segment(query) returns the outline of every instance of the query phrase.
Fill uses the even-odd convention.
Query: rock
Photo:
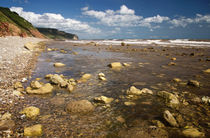
[[[52,74],[47,74],[45,77],[45,79],[49,79],[54,75]]]
[[[23,96],[23,95],[20,91],[14,90],[12,95],[15,96],[20,97],[18,96]]]
[[[87,80],[91,78],[93,76],[90,74],[86,74],[82,75],[81,79],[83,80]]]
[[[12,115],[8,112],[7,112],[1,116],[0,120],[10,120]]]
[[[68,84],[67,81],[64,80],[60,75],[56,74],[55,74],[50,78],[50,82],[54,84],[59,85],[62,87],[67,87]]]
[[[206,73],[210,73],[210,69],[207,69],[202,72]]]
[[[114,69],[122,68],[122,64],[119,62],[114,62],[108,65],[108,66]]]
[[[68,84],[67,89],[70,93],[71,92],[74,90],[74,86],[70,84]]]
[[[197,104],[201,103],[201,99],[199,97],[195,97],[190,100],[194,103]]]
[[[177,59],[174,57],[172,58],[170,59],[174,61]]]
[[[25,48],[30,51],[32,51],[36,50],[37,46],[38,45],[31,42],[29,42],[25,44],[24,47]]]
[[[166,101],[166,105],[169,107],[177,109],[179,106],[179,101],[175,95],[171,93],[165,91],[161,91],[157,93],[157,95],[165,99]]]
[[[205,136],[205,134],[204,133],[199,131],[198,129],[194,128],[186,128],[188,129],[184,129],[182,132],[182,133],[185,137],[196,138],[200,138]]]
[[[104,81],[108,80],[105,78],[105,74],[103,73],[99,73],[98,76],[99,79],[103,81]]]
[[[152,90],[145,88],[141,89],[143,90],[138,89],[134,86],[132,86],[125,92],[129,95],[135,95],[148,94],[153,94]]]
[[[199,87],[200,85],[200,83],[198,81],[194,80],[189,80],[187,84],[188,85],[196,87]]]
[[[153,91],[147,88],[144,88],[140,91],[144,94],[153,94]]]
[[[31,87],[27,87],[26,90],[27,93],[30,94],[47,94],[52,92],[53,88],[53,86],[49,83],[44,84],[41,88],[37,89],[32,89]]]
[[[131,102],[127,101],[129,102],[124,102],[124,105],[129,106],[135,106],[137,104],[133,102]]]
[[[210,104],[210,97],[207,96],[203,96],[201,100],[202,102],[206,104]]]
[[[14,89],[23,88],[23,86],[21,82],[16,82],[14,85]]]
[[[54,97],[50,99],[50,103],[57,106],[61,106],[65,104],[65,98],[61,97]]]
[[[125,119],[121,116],[117,116],[119,117],[116,117],[116,120],[121,123],[125,123]]]
[[[73,113],[79,113],[83,114],[88,113],[94,111],[95,108],[92,104],[92,103],[87,100],[80,100],[78,101],[72,101],[68,103],[67,108],[66,108],[68,112]]]
[[[125,46],[125,43],[123,42],[121,42],[121,46]]]
[[[171,62],[167,65],[172,66],[176,65],[176,63],[172,62]]]
[[[54,66],[57,67],[61,67],[65,66],[65,64],[57,62],[58,63],[54,63]]]
[[[10,119],[6,120],[0,120],[0,131],[5,130],[12,129],[15,125],[14,121]]]
[[[42,125],[40,124],[36,124],[38,125],[34,125],[29,127],[25,127],[24,130],[24,136],[32,136],[30,137],[38,136],[42,136]]]
[[[123,66],[128,67],[131,65],[128,63],[123,63],[122,62]]]
[[[182,80],[178,78],[174,78],[173,81],[178,83],[182,81]]]
[[[42,85],[37,81],[32,81],[31,84],[30,84],[32,89],[38,89],[42,87]]]
[[[47,52],[48,50],[49,52],[53,50],[51,48],[47,48]]]
[[[108,104],[112,102],[114,99],[113,98],[109,98],[105,96],[102,96],[94,98],[94,101],[98,103]]]
[[[125,92],[129,95],[141,95],[142,93],[142,91],[141,90],[136,88],[135,86],[132,86]]]
[[[167,110],[166,111],[165,110],[163,115],[164,119],[172,126],[175,127],[179,127],[179,124],[178,126],[177,122],[171,113]]]
[[[156,126],[160,128],[164,128],[165,126],[161,121],[157,120],[152,120],[152,123]]]
[[[40,109],[36,107],[32,106],[28,107],[27,107],[23,109],[20,113],[21,114],[25,114],[27,118],[33,119],[37,119],[36,118],[40,113]]]

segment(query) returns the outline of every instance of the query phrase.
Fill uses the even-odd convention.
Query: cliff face
[[[34,28],[32,24],[27,21],[23,18],[18,15],[17,13],[13,12],[11,12],[9,8],[0,7],[0,37],[5,36],[17,36],[26,37],[31,36],[41,38],[45,38],[45,36],[39,32],[36,28]]]
[[[61,40],[72,39],[70,40],[74,39],[72,40],[77,40],[79,39],[77,35],[69,33],[63,32],[65,31],[60,31],[56,29],[50,28],[37,28],[40,32],[49,38],[57,40]]]

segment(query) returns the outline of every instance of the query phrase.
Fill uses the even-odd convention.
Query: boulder
[[[53,64],[55,68],[56,67],[61,67],[65,66],[65,64],[58,62]]]
[[[132,86],[125,92],[129,95],[135,95],[148,94],[153,94],[152,90],[151,90],[147,88],[143,88],[142,90],[138,89],[134,86]]]
[[[198,81],[194,80],[189,80],[187,84],[187,85],[197,87],[201,86],[200,85],[200,83]]]
[[[108,66],[114,69],[121,68],[122,68],[122,64],[119,62],[114,62],[108,65]]]
[[[42,136],[42,125],[40,124],[36,124],[38,125],[34,125],[29,127],[25,127],[24,130],[24,136],[29,136],[33,137],[38,136]]]
[[[87,80],[91,78],[93,76],[90,74],[84,74],[83,76],[82,74],[81,80]]]
[[[37,81],[32,81],[31,84],[30,84],[32,89],[38,89],[42,87],[42,85]]]
[[[73,113],[79,113],[83,114],[88,113],[94,111],[95,108],[92,104],[92,103],[87,100],[80,100],[78,101],[72,101],[68,103],[67,108],[66,108],[68,112]]]
[[[178,83],[182,81],[182,80],[178,78],[174,78],[173,81]]]
[[[135,86],[132,86],[125,92],[129,95],[141,95],[142,93],[142,91],[141,90],[136,88]]]
[[[123,103],[125,104],[123,105],[130,106],[135,106],[136,104],[136,103],[128,101]]]
[[[98,103],[107,104],[111,103],[114,99],[113,98],[109,98],[105,96],[102,96],[94,98],[94,101]]]
[[[206,73],[210,73],[210,69],[207,69],[202,72]]]
[[[37,119],[36,118],[40,113],[40,109],[36,107],[32,106],[28,107],[27,107],[23,109],[20,113],[21,114],[25,114],[27,118],[33,119]]]
[[[61,106],[65,104],[65,98],[61,97],[54,97],[50,99],[50,103],[57,106]]]
[[[62,87],[67,87],[68,84],[67,81],[64,80],[60,75],[56,74],[55,74],[50,78],[50,82],[54,84],[59,85]]]
[[[204,133],[199,131],[198,129],[194,128],[186,128],[188,129],[184,129],[182,132],[182,133],[185,137],[196,138],[200,138],[205,136],[205,134]]]
[[[168,107],[175,108],[175,109],[179,107],[179,101],[175,95],[171,93],[165,91],[161,91],[157,93],[157,95],[165,99],[166,100],[166,104]]]
[[[36,50],[37,46],[38,45],[31,42],[29,42],[25,44],[24,47],[25,48],[30,51],[32,51]]]
[[[26,90],[27,93],[30,94],[47,94],[52,92],[53,88],[53,86],[49,83],[44,84],[41,88],[37,89],[32,89],[31,87],[27,87]]]
[[[210,97],[207,96],[203,96],[201,99],[202,102],[206,104],[210,104]]]
[[[172,126],[175,127],[179,127],[179,124],[178,126],[177,122],[171,113],[167,110],[165,112],[164,110],[163,116],[166,121]]]

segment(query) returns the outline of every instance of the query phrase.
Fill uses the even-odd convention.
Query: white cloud
[[[98,33],[100,33],[100,29],[94,28],[88,25],[87,23],[81,22],[77,20],[69,18],[64,18],[61,14],[49,13],[37,14],[33,12],[27,12],[22,9],[24,8],[18,7],[11,7],[10,10],[13,11],[17,12],[20,16],[24,18],[30,22],[35,26],[39,27],[56,28],[60,30],[66,31],[69,32],[81,32],[93,34]]]
[[[129,9],[124,5],[122,5],[120,9],[121,10],[114,11],[109,9],[105,11],[101,11],[89,10],[86,8],[88,10],[83,10],[82,14],[85,15],[98,19],[102,25],[103,24],[109,26],[119,26],[123,27],[127,26],[128,27],[132,26],[136,26],[141,18],[143,17],[135,15],[135,11],[131,9]]]
[[[156,29],[152,27],[152,24],[163,23],[161,22],[166,21],[170,19],[169,17],[161,16],[159,15],[152,17],[143,18],[143,16],[136,15],[134,10],[133,9],[129,9],[126,5],[122,5],[119,10],[115,11],[109,9],[105,11],[103,11],[87,10],[90,9],[86,7],[82,8],[83,10],[82,14],[88,16],[98,19],[100,24],[103,24],[109,26],[128,27],[134,27],[139,26],[151,28]]]
[[[174,19],[168,22],[170,23],[174,26],[171,26],[171,28],[176,27],[183,27],[183,28],[190,24],[197,23],[204,23],[202,22],[210,23],[210,15],[206,15],[196,14],[196,17],[195,18],[191,18],[181,17],[177,19]]]

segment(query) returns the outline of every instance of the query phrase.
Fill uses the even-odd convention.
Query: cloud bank
[[[10,10],[18,13],[19,15],[27,20],[33,24],[34,26],[39,27],[53,28],[57,28],[57,29],[69,32],[78,32],[96,34],[101,32],[101,30],[100,29],[94,28],[89,25],[88,24],[74,19],[68,18],[64,18],[61,14],[49,13],[37,14],[33,12],[28,12],[24,11],[22,7],[11,7]]]

